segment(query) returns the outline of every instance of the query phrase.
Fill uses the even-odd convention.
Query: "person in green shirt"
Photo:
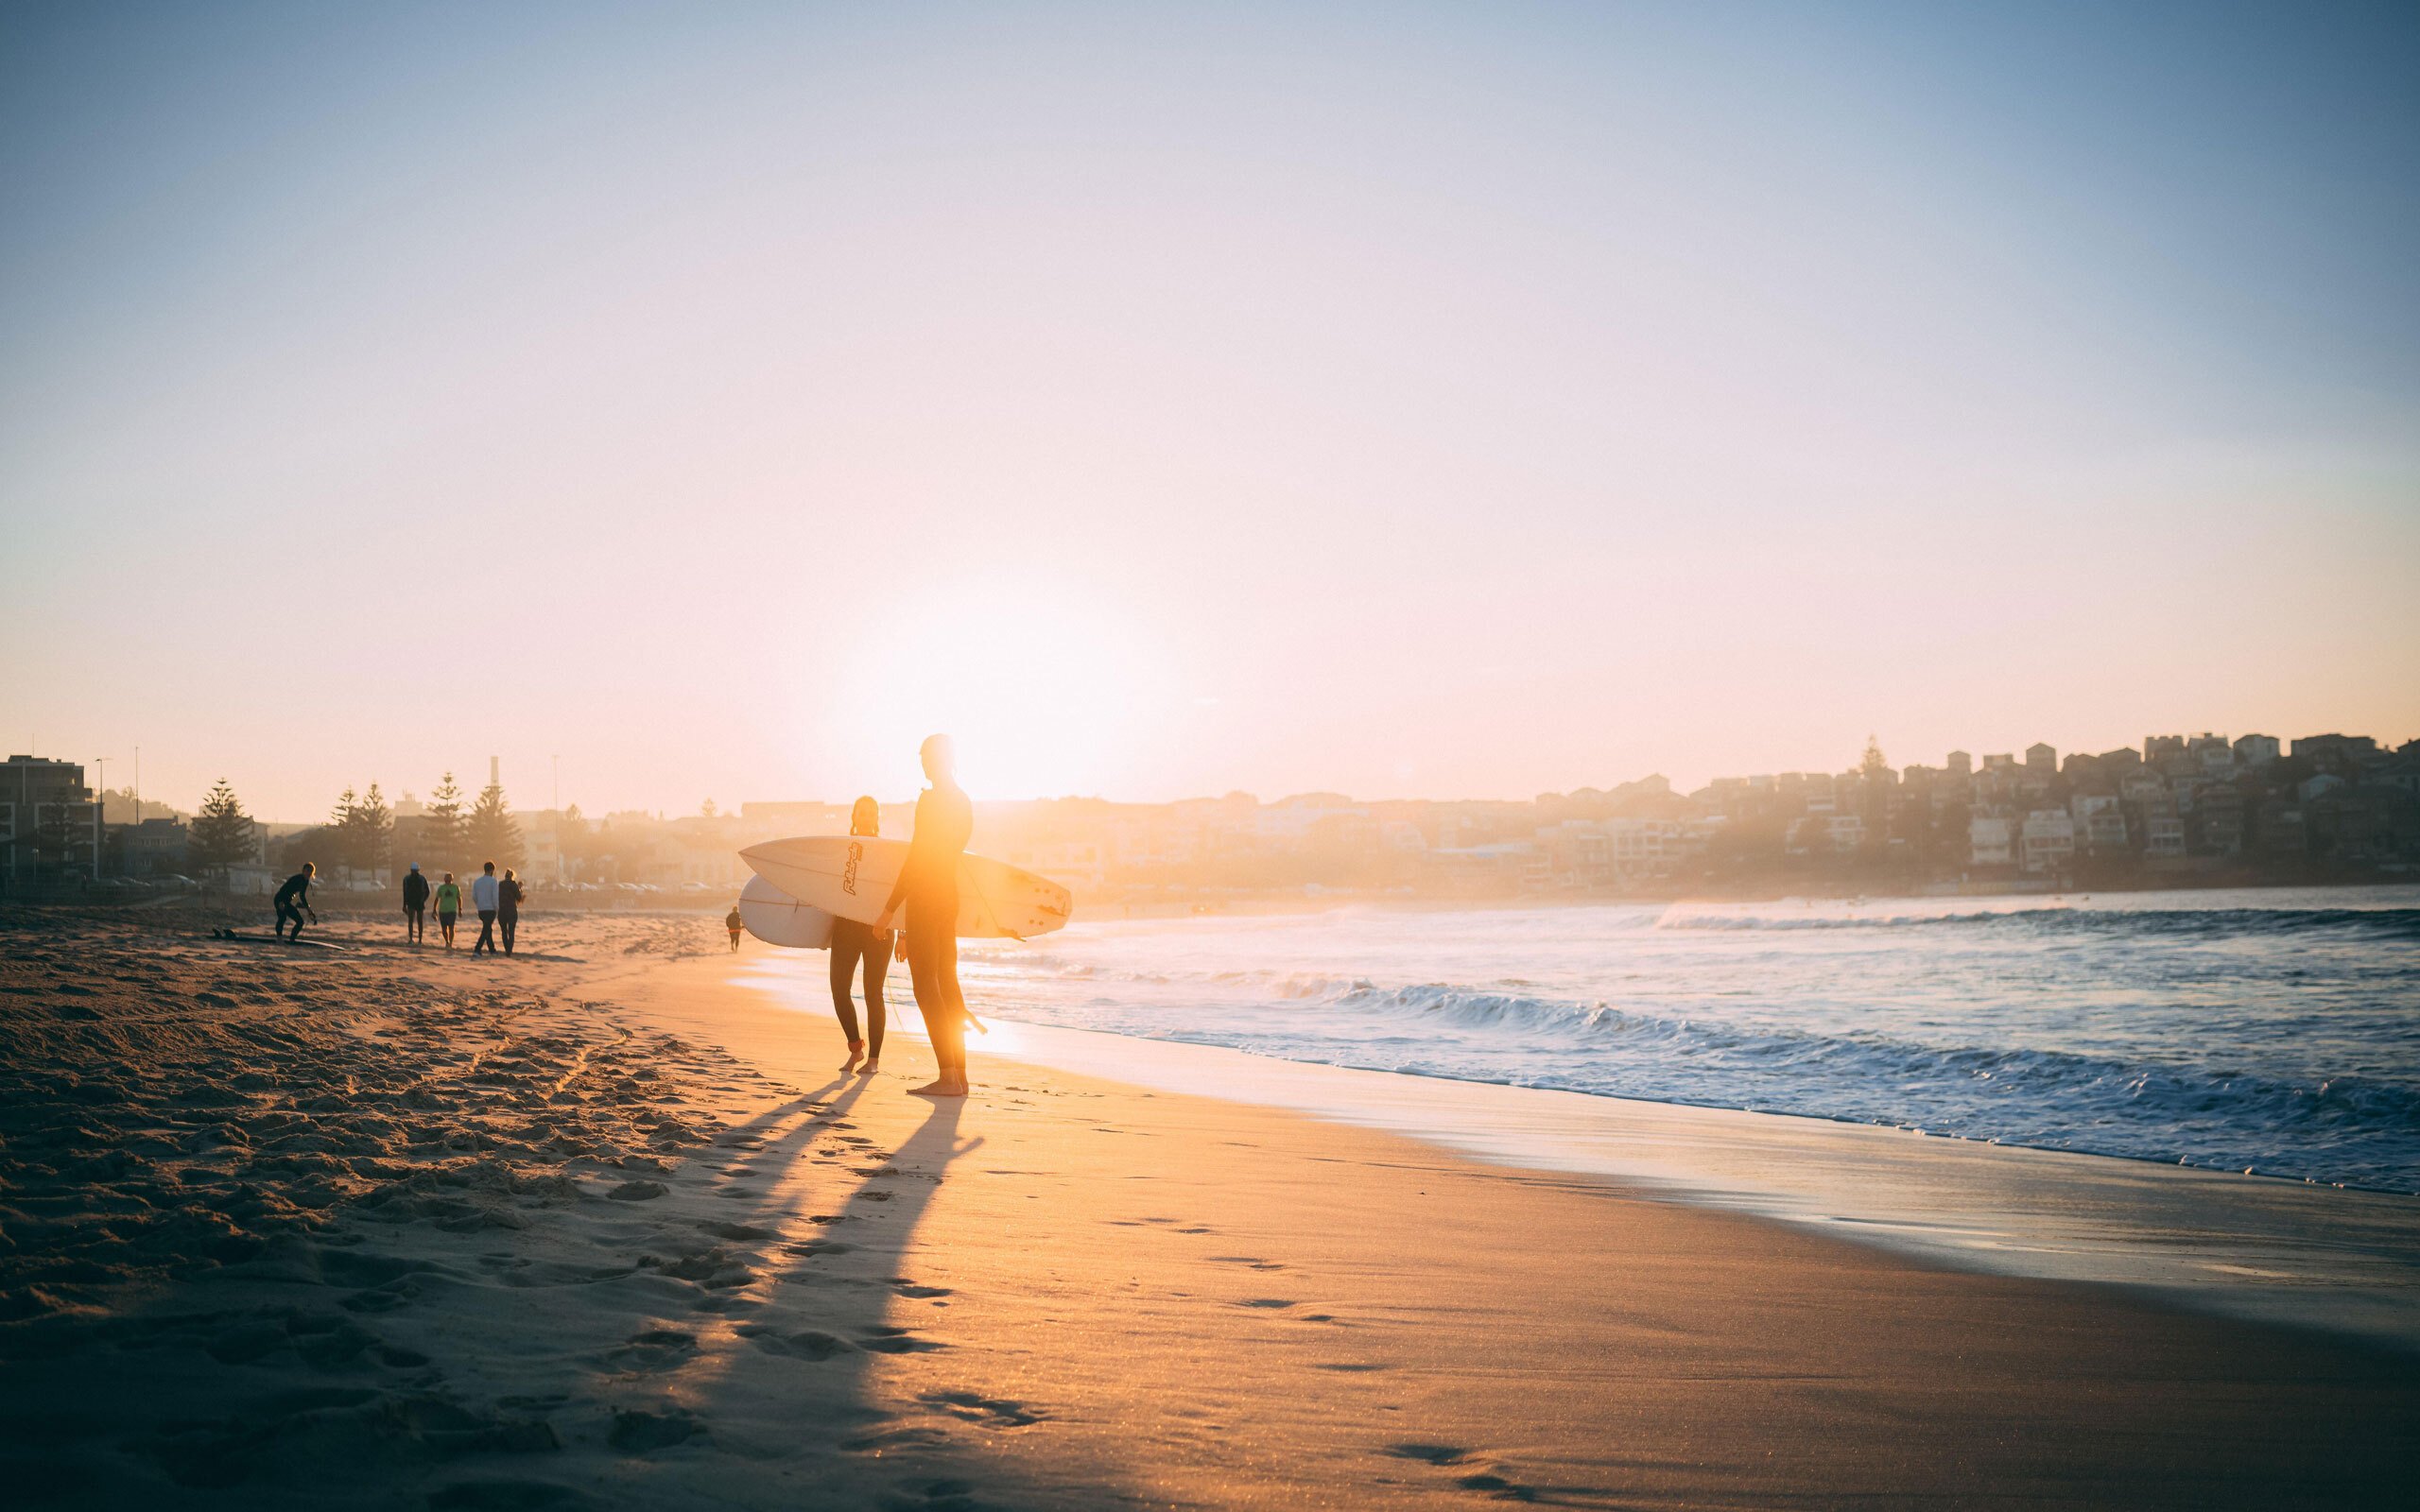
[[[456,921],[461,907],[461,891],[451,871],[446,871],[433,897],[444,947],[450,950],[454,947]]]

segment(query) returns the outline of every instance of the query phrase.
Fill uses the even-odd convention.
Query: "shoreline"
[[[1647,1179],[1488,1161],[1388,1130],[977,1052],[977,1096],[937,1105],[906,1093],[930,1064],[920,1039],[902,1032],[880,1077],[839,1079],[837,1029],[765,998],[700,919],[588,921],[545,941],[548,959],[475,962],[365,943],[350,954],[277,953],[132,930],[12,929],[0,990],[13,1046],[0,1118],[11,1183],[0,1204],[0,1467],[49,1505],[539,1507],[869,1505],[915,1509],[1469,1505],[1493,1499],[1590,1507],[2039,1505],[2396,1505],[2420,1432],[2420,1381],[2406,1354],[2310,1331],[2176,1310],[2135,1289],[1978,1273],[1741,1211],[1681,1202]]]
[[[977,1044],[993,1055],[1160,1091],[1257,1104],[1348,1125],[1384,1130],[1501,1166],[1606,1177],[1688,1204],[1819,1229],[1928,1262],[1996,1274],[2126,1287],[2200,1311],[2343,1333],[2420,1354],[2420,1197],[2394,1192],[2175,1165],[2128,1157],[2007,1144],[1810,1115],[1731,1108],[1292,1060],[1224,1047],[991,1018],[996,1032]],[[763,956],[738,982],[779,1002],[779,1010],[817,1018],[822,979],[787,988],[777,958]]]

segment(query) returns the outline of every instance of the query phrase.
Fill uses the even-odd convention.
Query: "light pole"
[[[100,772],[95,804],[93,878],[97,882],[101,876],[104,833],[103,829],[106,797],[106,757],[95,757],[95,764]]]

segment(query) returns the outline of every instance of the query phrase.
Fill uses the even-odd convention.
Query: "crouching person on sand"
[[[275,895],[276,933],[281,939],[287,937],[285,931],[289,919],[293,927],[291,938],[299,941],[306,914],[313,925],[319,922],[309,902],[308,891],[316,873],[316,864],[305,862],[299,872],[287,879]]]

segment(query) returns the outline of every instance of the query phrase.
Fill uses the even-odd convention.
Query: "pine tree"
[[[208,871],[252,860],[257,855],[253,820],[247,815],[229,783],[222,777],[211,790],[192,826],[188,850],[195,863]]]
[[[422,832],[430,863],[439,872],[460,868],[464,839],[463,794],[450,769],[433,791],[424,816]]]
[[[331,812],[329,824],[325,833],[333,851],[335,864],[349,870],[356,865],[354,848],[357,842],[357,822],[354,816],[358,801],[354,789],[347,787]]]
[[[493,860],[499,868],[521,865],[523,857],[522,838],[517,821],[510,815],[501,785],[492,782],[482,789],[465,825],[469,854],[465,858],[466,868]]]
[[[352,817],[356,838],[354,848],[357,866],[372,872],[390,864],[394,825],[393,816],[377,784],[374,781],[354,811]]]

